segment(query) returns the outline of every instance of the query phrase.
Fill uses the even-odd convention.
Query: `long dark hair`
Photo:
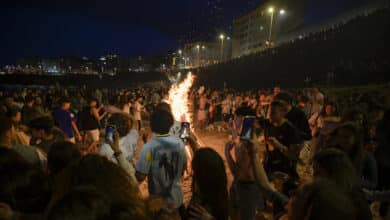
[[[210,209],[212,215],[218,220],[228,220],[228,203],[227,180],[224,163],[222,159],[214,149],[208,148],[202,148],[196,151],[192,162],[193,173],[193,188],[195,183],[199,190],[196,192],[202,201],[202,203],[206,205],[206,207]]]
[[[342,124],[338,127],[332,132],[331,137],[337,135],[340,130],[345,129],[351,132],[354,137],[355,141],[355,142],[352,147],[351,152],[345,152],[349,157],[355,167],[357,172],[359,172],[361,168],[361,162],[363,158],[364,151],[363,144],[363,138],[361,134],[361,132],[355,123],[350,122]],[[338,148],[342,150],[342,146],[329,146]]]
[[[28,213],[39,213],[44,211],[50,199],[50,192],[49,181],[44,173],[39,169],[31,164],[15,151],[4,147],[0,147],[0,201],[9,205],[13,210]]]
[[[60,189],[54,194],[54,198],[60,198],[72,190],[73,188],[86,185],[95,187],[99,192],[103,192],[108,198],[113,205],[113,207],[122,210],[130,216],[128,219],[141,219],[139,220],[149,219],[145,204],[139,193],[137,185],[131,181],[131,179],[123,169],[111,162],[106,158],[96,155],[90,154],[73,163],[60,173],[58,178],[62,180],[55,188]]]
[[[314,173],[314,177],[320,177],[328,179],[335,183],[337,186],[345,192],[350,192],[356,187],[357,177],[356,178],[357,173],[354,166],[346,153],[338,149],[334,148],[329,148],[321,151],[315,155],[313,159]],[[318,173],[318,171],[325,172],[323,173]]]
[[[363,138],[364,143],[368,142],[370,140],[369,127],[369,120],[368,120],[366,112],[363,111],[359,109],[351,109],[345,113],[342,119],[343,122],[353,122],[357,125],[360,130],[361,134]],[[358,115],[362,115],[363,119],[362,124],[355,123]]]

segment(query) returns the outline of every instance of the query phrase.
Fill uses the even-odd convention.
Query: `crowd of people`
[[[199,90],[197,96],[199,129],[232,131],[232,136],[238,136],[247,116],[256,117],[253,141],[233,141],[227,144],[225,151],[227,161],[234,178],[230,193],[231,211],[244,219],[255,219],[256,214],[267,209],[265,201],[271,201],[277,191],[276,204],[284,204],[280,192],[286,195],[294,191],[310,187],[333,187],[344,190],[345,198],[339,197],[340,201],[347,198],[355,208],[354,216],[345,213],[340,207],[326,208],[323,199],[338,201],[336,197],[332,198],[333,192],[323,198],[318,198],[319,205],[309,201],[301,201],[307,210],[312,206],[323,206],[313,218],[314,213],[300,213],[300,217],[295,219],[372,219],[368,203],[372,201],[374,194],[381,202],[381,210],[383,217],[389,200],[388,160],[390,156],[388,149],[388,134],[389,98],[388,89],[360,94],[353,93],[346,97],[326,96],[316,87],[309,89],[283,91],[276,85],[273,91],[262,90],[249,92],[219,91],[209,91]],[[331,181],[337,185],[330,186],[322,182],[323,179]],[[284,210],[276,205],[272,207],[272,211]],[[269,185],[269,178],[274,183]],[[380,193],[375,190],[385,190]]]
[[[256,90],[245,92],[229,90],[192,89],[189,99],[194,102],[195,132],[218,132],[225,135],[225,155],[220,155],[213,147],[199,146],[194,134],[182,139],[180,133],[180,122],[175,121],[165,88],[145,88],[116,90],[104,89],[69,89],[63,88],[40,90],[25,88],[18,91],[2,91],[0,110],[0,219],[184,219],[249,219],[321,219],[390,219],[389,199],[390,181],[389,115],[390,97],[386,89],[374,93],[356,94],[342,100],[321,91],[318,87],[285,91],[278,85],[272,90]],[[189,203],[184,204],[182,183],[184,176],[192,176],[192,195]],[[246,117],[256,118],[250,138],[242,138],[241,131]],[[141,192],[139,185],[147,180],[147,196]],[[233,183],[228,183],[227,168],[233,174]]]

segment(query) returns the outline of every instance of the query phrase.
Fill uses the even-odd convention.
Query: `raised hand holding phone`
[[[105,139],[106,143],[111,144],[112,144],[114,140],[114,136],[116,132],[116,130],[115,126],[111,125],[108,125],[106,128],[106,134]]]
[[[243,122],[241,130],[240,139],[243,140],[251,140],[253,139],[254,131],[254,126],[256,118],[253,116],[245,116],[243,120]]]

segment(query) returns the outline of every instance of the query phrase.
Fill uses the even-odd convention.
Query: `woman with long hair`
[[[352,123],[345,123],[336,128],[330,135],[327,145],[327,147],[332,147],[340,149],[348,155],[355,167],[356,171],[360,171],[361,162],[363,155],[363,147],[361,134],[358,128]]]
[[[193,180],[192,187],[193,195],[187,210],[188,218],[189,220],[194,219],[207,220],[211,219],[222,220],[228,220],[228,203],[227,180],[224,163],[222,159],[217,152],[210,148],[203,148],[196,151],[192,162],[193,176]]]
[[[325,179],[329,180],[334,183],[341,193],[345,193],[351,200],[355,208],[356,217],[359,219],[366,220],[373,219],[367,202],[365,197],[361,191],[357,180],[360,177],[355,174],[358,174],[351,159],[351,155],[357,157],[359,150],[353,150],[349,153],[339,147],[339,149],[334,149],[330,148],[322,151],[315,155],[313,159],[314,181],[317,181],[321,179]],[[347,141],[343,143],[347,145]]]
[[[378,179],[378,172],[376,163],[375,159],[370,158],[368,154],[364,150],[362,133],[358,126],[354,123],[349,122],[341,125],[332,132],[327,143],[327,147],[332,147],[337,148],[341,150],[348,155],[348,156],[355,168],[356,173],[358,177],[358,181],[360,186],[365,188],[372,189],[376,187]]]

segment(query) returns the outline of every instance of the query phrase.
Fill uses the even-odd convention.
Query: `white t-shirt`
[[[148,184],[149,194],[154,195],[158,195],[162,197],[164,201],[163,208],[177,208],[182,205],[183,201],[182,177],[184,166],[187,162],[185,147],[183,142],[178,138],[171,136],[155,136],[152,140],[148,142],[143,146],[138,160],[136,166],[136,171],[140,173],[148,176]]]
[[[137,144],[139,135],[137,131],[138,130],[132,129],[127,135],[119,139],[119,147],[122,152],[122,153],[126,159],[131,163],[135,152],[137,148]],[[117,163],[117,161],[113,154],[114,154],[114,152],[109,145],[109,144],[105,143],[100,146],[99,151],[99,155],[106,157],[106,158],[115,163]]]

